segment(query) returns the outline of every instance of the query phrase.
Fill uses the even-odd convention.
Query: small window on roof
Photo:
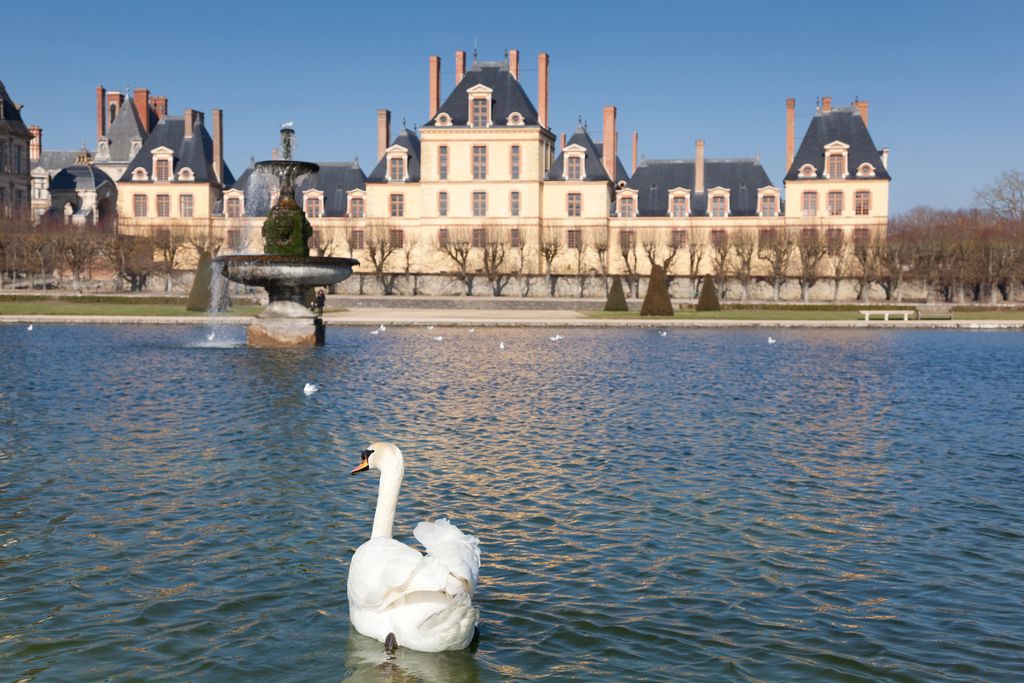
[[[799,177],[804,178],[809,178],[816,177],[817,173],[816,168],[812,164],[806,163],[800,167],[799,172]]]
[[[511,126],[519,126],[523,125],[523,119],[522,115],[518,112],[512,112],[507,119],[507,124]]]
[[[436,117],[435,122],[437,126],[451,126],[451,119],[449,115],[441,111]]]
[[[876,175],[874,166],[867,162],[858,165],[857,177],[873,177]]]

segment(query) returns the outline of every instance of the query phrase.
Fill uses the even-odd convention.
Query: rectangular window
[[[438,197],[438,216],[448,216],[448,192],[439,192]]]
[[[472,203],[473,216],[487,216],[487,203],[486,192],[473,192]]]
[[[512,179],[519,179],[520,175],[520,145],[514,145],[511,147],[510,168],[510,174]]]
[[[817,215],[817,202],[818,196],[817,192],[809,191],[805,191],[802,195],[802,210],[803,216],[813,216]]]
[[[488,123],[488,98],[478,97],[471,100],[471,125],[474,127],[485,127]]]
[[[818,232],[817,228],[811,227],[804,227],[801,232],[803,241],[810,242],[816,240],[818,237]]]
[[[620,197],[618,201],[619,207],[618,215],[621,217],[635,217],[635,203],[633,197]]]
[[[394,248],[402,248],[404,245],[404,230],[400,229],[389,229],[388,236],[389,245]]]
[[[240,251],[242,246],[241,233],[240,229],[229,229],[227,236],[228,247],[229,251],[236,252]]]
[[[571,180],[580,180],[582,177],[582,158],[578,155],[572,155],[566,158],[566,179]]]
[[[147,217],[147,207],[148,205],[147,196],[143,194],[135,194],[133,198],[133,206],[134,216],[139,217]]]
[[[179,212],[181,217],[189,218],[193,217],[193,195],[189,194],[184,194],[180,196],[180,203]]]
[[[870,240],[870,232],[869,228],[859,227],[854,230],[853,240],[855,244],[862,246],[867,244]]]
[[[350,216],[359,218],[364,217],[364,200],[360,197],[352,197],[350,203],[351,205]]]
[[[241,217],[241,200],[237,197],[230,197],[227,201],[226,212],[228,217],[233,218]]]
[[[160,194],[156,196],[157,216],[160,217],[170,217],[170,197],[166,194]]]
[[[487,146],[477,145],[472,147],[472,169],[473,179],[478,180],[486,179],[487,169]]]
[[[671,216],[675,217],[686,217],[687,211],[686,197],[676,196],[672,198]]]
[[[448,145],[440,145],[438,152],[438,175],[440,180],[446,180],[448,177]]]
[[[443,248],[447,246],[449,241],[449,232],[448,228],[440,228],[438,232],[438,242],[439,246]]]
[[[349,241],[351,250],[360,250],[365,248],[365,234],[363,230],[359,229],[355,229],[351,231]]]
[[[170,174],[170,163],[168,159],[158,159],[156,162],[156,181],[165,181],[169,180]]]
[[[400,217],[404,216],[404,194],[390,194],[390,216],[395,217]]]
[[[319,218],[321,215],[321,201],[319,197],[308,197],[306,201],[306,213],[308,218]]]
[[[832,191],[827,194],[828,208],[828,212],[830,216],[840,216],[843,212],[843,193],[840,191]]]
[[[516,191],[510,192],[510,214],[515,217],[520,215],[520,192]]]
[[[581,193],[567,193],[567,215],[571,217],[579,217],[582,213],[582,197]]]
[[[768,228],[759,230],[759,244],[764,245],[768,245],[775,241],[776,233],[775,229],[771,228]]]
[[[512,248],[520,248],[522,245],[521,232],[520,228],[512,228],[510,231],[510,239]]]
[[[671,237],[671,246],[673,249],[677,249],[685,247],[686,243],[687,234],[685,230],[673,230]]]
[[[15,174],[22,174],[22,150],[21,145],[13,144],[13,146]]]
[[[405,177],[405,159],[401,157],[396,156],[389,159],[389,179],[392,181],[404,181]]]
[[[579,229],[572,228],[567,230],[567,245],[569,249],[583,249],[582,231]]]
[[[827,241],[830,249],[835,250],[839,248],[844,243],[844,233],[842,228],[829,228],[827,231]]]
[[[773,217],[777,216],[777,198],[773,195],[767,195],[761,197],[761,215],[764,217]]]
[[[712,197],[711,210],[711,217],[725,217],[727,212],[726,209],[726,197],[721,195]]]
[[[860,216],[865,216],[869,215],[871,206],[870,193],[869,191],[857,191],[855,194],[855,215]]]
[[[471,246],[477,248],[483,248],[486,244],[486,228],[474,228],[472,232],[472,237]]]
[[[845,162],[843,154],[833,153],[828,155],[828,177],[833,179],[837,178],[841,178],[845,176]]]
[[[636,236],[634,231],[630,230],[624,230],[619,232],[619,240],[620,248],[625,251],[633,249],[636,244]]]
[[[711,233],[711,242],[714,247],[721,248],[727,244],[727,238],[726,231],[722,229],[714,229]]]

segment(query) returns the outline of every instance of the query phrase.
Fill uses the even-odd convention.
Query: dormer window
[[[833,153],[828,156],[828,178],[839,178],[845,176],[845,162],[842,154],[837,153]]]
[[[585,149],[579,145],[574,144],[568,146],[563,149],[564,161],[563,178],[566,180],[584,180],[586,176],[585,173]]]
[[[435,125],[440,126],[451,126],[451,117],[446,113],[443,112],[438,114],[435,120]]]
[[[161,158],[155,161],[155,179],[158,181],[165,181],[169,180],[170,174],[170,163],[168,159]]]
[[[152,151],[153,168],[152,173],[154,181],[165,182],[171,180],[173,157],[173,150],[164,146],[159,146]]]
[[[507,118],[506,125],[513,126],[520,126],[524,125],[524,120],[522,115],[518,112],[512,112]]]
[[[730,212],[730,193],[728,188],[720,187],[716,187],[708,190],[709,202],[709,215],[716,218],[727,217]]]
[[[194,180],[194,173],[189,167],[185,167],[180,169],[178,173],[178,179],[182,181],[190,181]]]
[[[144,167],[138,167],[132,171],[132,181],[144,181],[148,180],[148,174]]]
[[[405,158],[398,156],[389,157],[389,178],[392,180],[405,180]]]
[[[866,162],[859,165],[857,173],[857,176],[863,178],[870,178],[875,177],[876,173],[873,165],[867,162]]]
[[[324,195],[323,191],[316,189],[310,189],[303,192],[303,198],[304,210],[308,218],[321,218],[324,214]]]
[[[813,178],[817,176],[817,170],[812,164],[806,163],[801,166],[798,174],[800,178]]]
[[[684,188],[675,188],[669,191],[669,214],[671,217],[682,218],[688,216],[690,204],[689,197],[689,191]]]
[[[826,177],[829,179],[841,179],[847,177],[847,162],[849,145],[837,140],[830,143],[824,147],[826,159]]]
[[[617,216],[621,218],[631,218],[636,216],[637,196],[636,190],[632,189],[626,189],[617,193],[616,208]]]
[[[775,217],[779,216],[780,210],[780,199],[781,195],[778,189],[771,186],[767,186],[758,189],[758,215],[762,217]]]
[[[474,127],[485,127],[488,122],[488,103],[487,99],[478,97],[471,100],[471,125]]]
[[[492,91],[489,87],[479,84],[468,89],[470,118],[469,123],[471,127],[487,127],[491,125],[491,103]]]
[[[365,191],[357,189],[349,192],[348,199],[347,215],[352,218],[361,218],[365,217]]]
[[[385,179],[390,182],[405,182],[408,178],[408,150],[404,147],[400,145],[394,145],[386,150],[386,174]]]

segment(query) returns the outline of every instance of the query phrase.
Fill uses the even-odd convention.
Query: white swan
[[[771,336],[769,336],[768,339],[768,343],[770,344],[774,344],[778,341]]]
[[[350,566],[347,585],[350,617],[353,626],[359,633],[385,643],[386,650],[399,646],[426,652],[464,649],[471,643],[476,629],[478,610],[470,604],[479,573],[480,555],[477,538],[462,532],[446,519],[418,523],[413,535],[426,549],[426,555],[392,538],[392,531],[404,470],[402,453],[394,444],[379,442],[370,445],[362,454],[360,463],[351,471],[353,475],[372,469],[380,470],[380,482],[371,538],[356,550]]]
[[[320,386],[310,383],[306,383],[303,389],[304,395],[310,395],[319,391]]]

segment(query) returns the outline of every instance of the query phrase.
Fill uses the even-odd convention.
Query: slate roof
[[[482,84],[492,89],[491,117],[493,126],[506,126],[507,116],[516,111],[523,116],[524,125],[538,125],[537,111],[517,79],[513,77],[504,63],[486,62],[474,62],[461,80],[441,105],[438,113],[445,113],[449,115],[453,126],[464,126],[469,124],[469,103],[468,90],[476,85]],[[433,126],[433,119],[424,125]]]
[[[42,168],[48,172],[53,173],[70,166],[74,165],[80,153],[78,150],[44,150],[41,154],[39,159],[30,164],[32,169]]]
[[[123,103],[114,119],[109,125],[105,136],[109,141],[109,158],[96,158],[100,161],[128,162],[132,160],[130,155],[133,140],[137,139],[142,141],[146,140],[147,135],[142,126],[139,116],[132,98],[128,97]]]
[[[407,182],[418,182],[420,178],[420,142],[416,133],[404,127],[389,146],[400,145],[408,150]],[[377,183],[386,182],[387,164],[387,158],[385,154],[378,162],[371,173],[366,178],[366,182]]]
[[[31,139],[31,134],[22,119],[20,112],[20,108],[9,95],[2,81],[0,81],[0,132],[26,139]]]
[[[111,178],[103,171],[92,165],[73,165],[63,169],[52,178],[50,185],[50,191],[58,191],[93,190],[97,188],[104,182],[112,182]]]
[[[317,162],[320,167],[318,173],[308,175],[300,179],[295,188],[295,201],[301,205],[302,193],[309,189],[316,189],[324,192],[324,215],[330,217],[338,217],[347,215],[348,192],[355,189],[365,189],[366,177],[356,161],[350,162]],[[271,183],[259,183],[253,181],[253,167],[249,166],[242,174],[232,189],[242,190],[245,196],[246,216],[266,216],[269,210],[271,190],[276,186]]]
[[[585,128],[578,126],[565,146],[578,145],[585,149],[584,168],[584,180],[589,181],[610,180],[604,168],[602,155],[603,143],[595,143]],[[563,181],[564,165],[564,149],[556,159],[545,176],[545,180]],[[618,156],[616,156],[616,175],[615,182],[628,180],[629,176]]]
[[[822,178],[826,165],[824,146],[837,140],[849,145],[848,156],[848,171],[851,177],[855,175],[859,165],[865,162],[871,163],[875,169],[875,178],[889,180],[890,176],[882,164],[881,153],[876,147],[863,120],[855,108],[835,108],[828,112],[818,111],[813,118],[785,177],[786,181],[799,180],[799,168],[808,162],[818,170],[818,178]]]
[[[152,150],[162,146],[174,150],[173,169],[175,174],[181,169],[187,167],[193,171],[196,183],[216,182],[212,166],[213,154],[213,141],[203,124],[197,122],[193,129],[193,136],[189,139],[184,139],[184,116],[166,116],[158,122],[148,136],[139,152],[128,166],[120,181],[131,182],[132,171],[142,166],[148,173],[152,173]],[[225,161],[223,186],[228,187],[236,182]]]
[[[773,185],[760,161],[755,159],[705,159],[704,180],[705,193],[693,193],[695,169],[695,160],[647,160],[640,165],[626,185],[638,191],[638,215],[643,216],[668,216],[668,191],[680,187],[690,190],[690,215],[700,216],[707,215],[708,203],[706,190],[717,187],[724,187],[730,190],[730,216],[755,216],[757,212],[757,189]]]

